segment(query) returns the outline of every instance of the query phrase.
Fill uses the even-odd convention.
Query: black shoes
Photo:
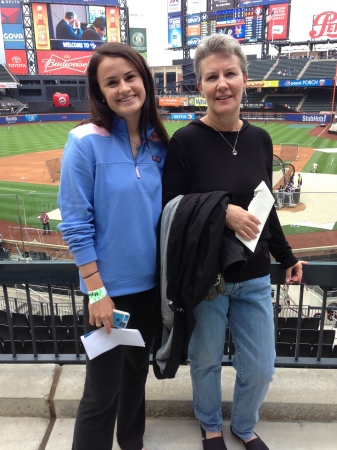
[[[227,450],[222,434],[221,436],[209,439],[206,439],[206,433],[204,429],[200,426],[202,435],[203,447],[204,450]]]
[[[243,440],[233,432],[232,427],[230,427],[230,429],[233,435],[239,439],[243,444],[245,446],[246,450],[269,450],[269,449],[266,445],[259,437],[255,432],[256,439],[254,439],[250,441],[247,442]]]

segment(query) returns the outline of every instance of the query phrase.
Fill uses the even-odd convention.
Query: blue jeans
[[[266,394],[274,372],[275,352],[274,326],[270,279],[270,275],[238,283],[226,283],[226,291],[211,301],[203,301],[194,308],[194,315],[196,319],[196,324],[189,343],[189,356],[191,363],[191,376],[192,380],[194,412],[203,429],[209,432],[217,432],[222,430],[222,414],[221,365],[223,354],[226,329],[229,325],[235,349],[233,360],[233,365],[236,371],[236,377],[231,418],[231,425],[233,430],[241,439],[248,440],[254,436],[254,430],[259,418],[258,412]]]

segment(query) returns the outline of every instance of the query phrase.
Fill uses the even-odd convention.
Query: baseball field
[[[58,209],[56,203],[59,181],[59,167],[68,132],[75,126],[77,122],[46,122],[4,126],[0,126],[0,232],[4,239],[15,239],[18,235],[21,225],[29,230],[42,229],[38,217],[43,210],[50,212]],[[297,174],[301,173],[303,180],[300,204],[293,208],[284,208],[279,213],[280,220],[292,245],[303,245],[303,235],[300,242],[294,242],[301,235],[310,234],[316,245],[318,237],[322,235],[329,245],[335,245],[337,241],[337,226],[333,219],[337,217],[337,180],[337,136],[327,133],[328,128],[315,124],[304,124],[289,122],[254,122],[255,125],[265,128],[270,134],[273,141],[275,154],[280,155],[281,145],[298,146],[298,156],[288,161],[296,168],[295,184]],[[165,125],[170,135],[187,123],[166,122]],[[49,240],[54,241],[59,220],[51,219],[50,223],[53,232]],[[313,162],[318,164],[318,174],[311,174]],[[329,229],[321,227],[327,223],[330,223]],[[275,188],[278,183],[275,178]]]

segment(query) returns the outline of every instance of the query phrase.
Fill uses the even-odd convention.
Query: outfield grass
[[[0,219],[17,223],[21,222],[30,227],[41,228],[38,217],[42,210],[50,211],[57,208],[57,198],[58,186],[7,182],[0,181]],[[39,123],[12,125],[9,130],[7,126],[0,126],[0,158],[29,153],[63,148],[66,141],[68,133],[78,122],[45,122],[41,127]],[[317,124],[295,124],[272,122],[254,122],[254,125],[264,128],[269,132],[275,145],[286,144],[297,144],[301,147],[307,147],[319,149],[337,148],[337,141],[313,136],[307,134]],[[317,162],[320,173],[337,174],[337,153],[316,152],[301,172],[310,172],[313,162]],[[170,136],[179,128],[186,126],[187,122],[165,122],[165,126]],[[289,226],[284,228],[286,234],[302,233],[315,230],[312,228],[303,227],[295,228]],[[51,227],[56,230],[57,221],[51,221]]]
[[[0,126],[0,158],[4,157],[49,150],[62,149],[66,141],[68,132],[79,122],[45,122],[40,127],[39,123],[35,123],[11,125],[9,130],[7,126]]]

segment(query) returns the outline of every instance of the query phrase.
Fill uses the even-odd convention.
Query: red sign
[[[289,6],[288,2],[283,4],[271,5],[269,8],[269,13],[266,18],[268,29],[268,34],[267,36],[269,41],[280,40],[287,39],[288,35],[288,28]]]
[[[28,68],[27,64],[26,51],[24,50],[5,50],[6,62],[6,64],[11,72],[15,75],[28,75]]]
[[[331,11],[326,11],[314,17],[313,30],[309,31],[309,35],[312,39],[316,39],[324,36],[335,39],[337,38],[337,12]]]
[[[38,64],[38,75],[72,75],[76,76],[85,75],[87,66],[92,55],[92,52],[61,51],[38,51],[36,52]]]
[[[68,107],[70,102],[69,99],[69,95],[66,93],[61,93],[57,92],[53,94],[53,105],[56,107]]]

